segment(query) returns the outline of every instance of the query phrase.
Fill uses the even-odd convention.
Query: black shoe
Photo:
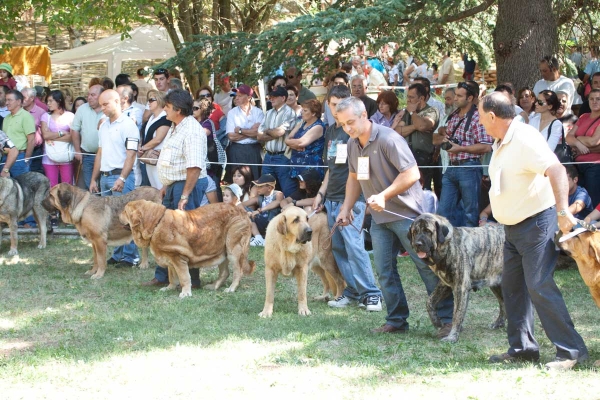
[[[513,356],[507,353],[503,353],[498,355],[494,355],[489,358],[489,363],[504,363],[527,362],[539,362],[539,356],[530,356],[526,357],[518,356]]]
[[[57,218],[51,218],[50,223],[52,229],[57,229],[59,227],[59,223]]]
[[[129,267],[131,268],[136,266],[137,264],[135,263],[123,260],[119,262],[115,265],[115,268]]]
[[[107,260],[107,265],[115,265],[120,263],[120,261],[115,259],[111,257],[111,258]]]

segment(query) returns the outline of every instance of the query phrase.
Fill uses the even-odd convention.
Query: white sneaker
[[[328,306],[335,308],[342,308],[346,307],[352,303],[352,300],[343,295],[333,300],[332,300],[328,302]]]
[[[250,246],[259,247],[264,247],[265,242],[263,238],[253,237],[250,242]]]
[[[370,296],[365,299],[366,311],[373,312],[378,312],[382,310],[382,306],[381,299],[379,296]]]

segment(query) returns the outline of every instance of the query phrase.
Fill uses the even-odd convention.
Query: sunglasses
[[[155,98],[149,98],[148,101],[148,103],[151,103],[157,101],[157,99]]]
[[[167,69],[161,68],[160,68],[154,71],[155,76],[157,74],[161,75],[159,74],[164,74],[168,73]]]
[[[473,90],[470,85],[469,85],[465,82],[460,82],[459,84],[458,82],[457,88],[461,88],[466,90],[467,92],[467,97],[470,95],[476,97],[478,93],[474,93]]]
[[[200,107],[196,106],[193,106],[192,109],[193,111],[197,111],[200,110]]]
[[[537,100],[536,103],[541,106],[544,106],[548,104],[546,103],[541,100]]]

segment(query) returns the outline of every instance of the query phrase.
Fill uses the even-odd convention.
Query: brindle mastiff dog
[[[408,235],[411,244],[419,256],[432,270],[440,278],[440,282],[429,298],[426,309],[434,326],[441,328],[442,324],[437,315],[435,309],[438,302],[454,293],[454,313],[451,332],[442,341],[457,342],[465,316],[470,291],[489,286],[498,300],[500,311],[498,317],[490,328],[497,329],[505,325],[505,313],[501,287],[501,280],[503,265],[503,250],[505,239],[503,227],[499,225],[471,228],[454,228],[446,218],[432,214],[422,214],[412,223]]]
[[[29,172],[20,175],[14,178],[8,178],[0,177],[0,222],[6,222],[9,226],[11,243],[8,255],[18,255],[18,227],[17,223],[32,214],[37,222],[40,235],[40,239],[38,248],[42,249],[46,247],[47,219],[48,213],[41,205],[42,201],[48,194],[50,183],[48,179],[42,174],[35,172]],[[0,244],[2,235],[2,229],[0,226]]]
[[[108,245],[114,246],[126,244],[132,242],[132,234],[129,228],[120,223],[119,215],[128,203],[135,200],[144,199],[160,204],[161,200],[160,190],[150,187],[141,187],[122,196],[116,196],[100,197],[82,189],[66,183],[62,183],[53,187],[47,197],[41,204],[49,211],[60,211],[63,221],[68,224],[73,224],[82,237],[92,244],[94,256],[93,267],[85,273],[93,279],[102,278],[105,273],[107,264],[106,255]],[[140,268],[148,268],[147,249],[142,248]]]

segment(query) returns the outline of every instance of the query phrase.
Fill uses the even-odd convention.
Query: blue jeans
[[[185,185],[185,181],[178,181],[166,187],[166,193],[163,199],[163,205],[169,209],[176,210],[182,194]],[[198,180],[194,188],[188,197],[188,201],[185,210],[193,210],[199,207],[208,185],[208,178],[206,177]],[[166,283],[168,282],[168,269],[157,265],[155,272],[155,277],[159,282]],[[199,286],[200,285],[199,272],[198,268],[190,269],[191,284]]]
[[[364,247],[364,241],[362,235],[357,230],[350,226],[346,226],[341,231],[337,229],[332,238],[332,249],[334,257],[342,275],[345,280],[347,285],[343,293],[346,297],[360,301],[364,300],[367,296],[376,296],[381,297],[382,293],[376,285],[373,271],[370,259],[368,254]],[[326,208],[329,228],[331,229],[335,223],[343,202],[333,202],[328,200],[324,203]],[[366,206],[364,202],[358,201],[353,208],[354,216],[353,225],[360,230],[363,224]]]
[[[588,352],[583,340],[574,327],[562,295],[553,278],[554,270],[558,255],[554,242],[554,234],[557,224],[556,207],[552,207],[515,225],[505,225],[504,265],[502,279],[502,289],[507,317],[507,332],[509,344],[508,354],[525,358],[537,358],[539,354],[539,346],[534,337],[534,307],[547,336],[556,347],[558,357],[570,359],[581,359],[587,357]]]
[[[466,168],[461,166],[455,168],[449,167],[444,174],[442,180],[442,191],[438,209],[438,213],[448,219],[454,227],[460,226],[462,216],[457,213],[459,209],[459,203],[461,200],[464,208],[464,218],[465,226],[470,227],[477,227],[479,214],[479,199],[482,175],[481,161],[477,160],[472,160],[464,163],[463,165],[473,165],[473,168]]]
[[[82,171],[85,185],[86,189],[89,189],[90,184],[94,166],[95,158],[96,156],[93,154],[82,154]]]
[[[597,206],[600,202],[600,165],[596,164],[578,164],[577,168],[580,174],[579,182],[588,192],[592,200],[593,206]]]
[[[113,188],[115,181],[119,179],[119,175],[101,176],[100,181],[100,190],[103,197],[108,196],[121,196],[135,189],[135,179],[132,171],[127,178],[123,188],[122,192],[118,192],[114,191],[110,192],[105,192]],[[139,259],[138,248],[132,240],[131,243],[126,245],[116,247],[113,252],[112,258],[117,261],[125,261],[131,263],[136,263]]]
[[[386,324],[399,328],[408,328],[409,309],[408,305],[397,268],[397,256],[401,244],[408,253],[416,266],[421,278],[425,285],[428,295],[432,293],[440,280],[433,272],[417,255],[411,245],[407,235],[412,221],[407,219],[387,223],[377,224],[373,219],[370,232],[372,240],[375,267],[379,276],[379,281],[387,309]],[[452,295],[437,304],[437,314],[443,323],[451,323],[453,314],[454,301]]]
[[[274,167],[268,164],[277,165],[290,165],[290,160],[282,154],[280,155],[270,155],[267,153],[264,159],[262,169],[262,174],[272,174],[276,179],[285,197],[288,197],[298,189],[298,181],[290,177],[291,168],[287,167]]]
[[[30,171],[29,165],[23,161],[25,157],[25,153],[21,151],[18,155],[16,160],[13,165],[9,170],[10,174],[13,178]],[[2,162],[0,165],[3,168],[6,161],[6,155],[2,155]]]

